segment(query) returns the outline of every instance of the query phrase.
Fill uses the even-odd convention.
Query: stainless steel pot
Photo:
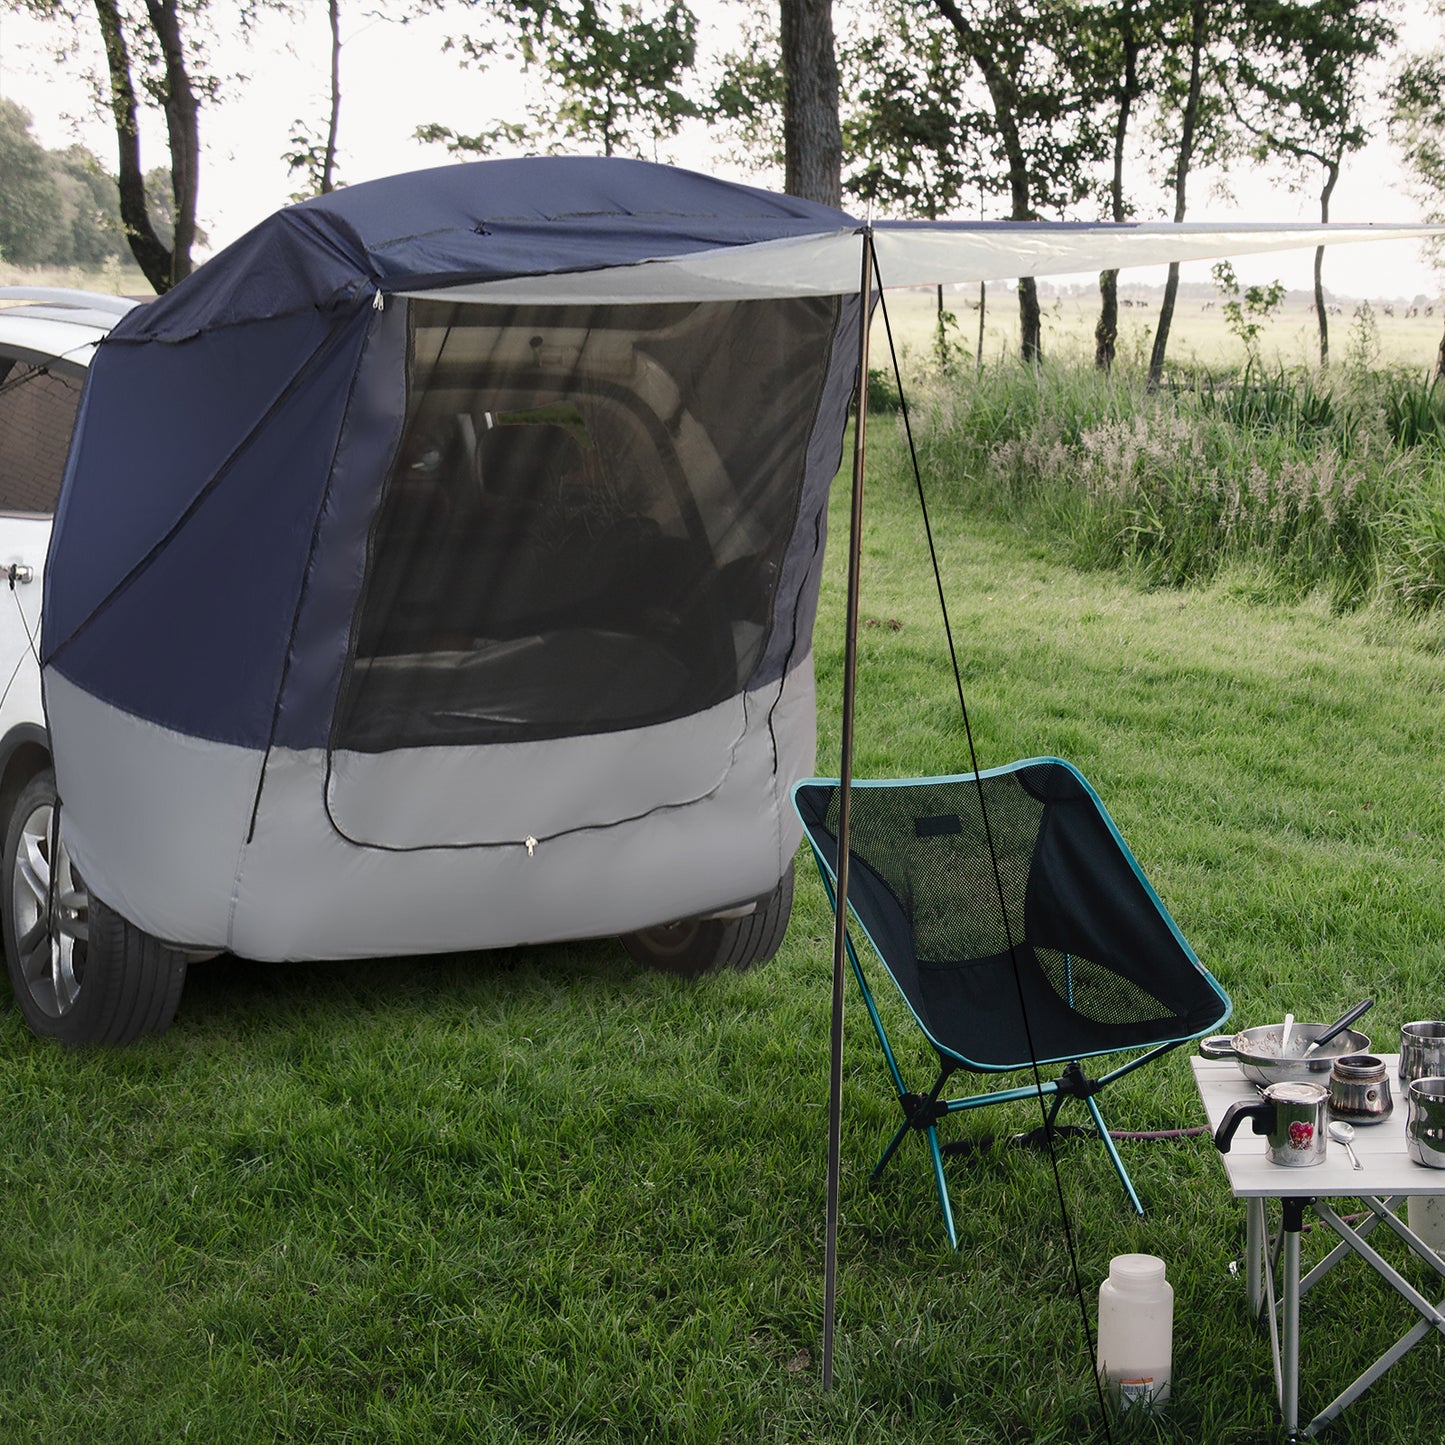
[[[1215,1144],[1221,1152],[1228,1152],[1236,1129],[1243,1119],[1251,1118],[1253,1131],[1267,1136],[1266,1156],[1271,1163],[1287,1167],[1307,1167],[1324,1163],[1326,1159],[1328,1089],[1315,1082],[1279,1082],[1264,1089],[1262,1099],[1236,1101],[1230,1104],[1215,1135]]]
[[[1218,1035],[1203,1039],[1200,1044],[1201,1055],[1215,1059],[1235,1058],[1245,1079],[1263,1088],[1278,1082],[1313,1082],[1327,1087],[1335,1060],[1341,1056],[1369,1052],[1369,1038],[1358,1031],[1343,1029],[1307,1058],[1299,1057],[1318,1036],[1330,1028],[1331,1024],[1295,1022],[1291,1033],[1289,1058],[1280,1058],[1282,1024],[1246,1029],[1232,1036]]]
[[[1389,1117],[1393,1110],[1392,1092],[1386,1068],[1382,1060],[1372,1054],[1342,1056],[1335,1061],[1330,1080],[1330,1112],[1338,1119],[1361,1125],[1376,1124]]]

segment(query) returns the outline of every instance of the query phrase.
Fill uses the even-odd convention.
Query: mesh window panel
[[[504,307],[413,301],[409,405],[402,446],[385,486],[370,542],[367,579],[334,736],[335,746],[358,750],[564,737],[643,726],[699,712],[741,691],[763,652],[780,566],[794,523],[812,425],[825,375],[838,304],[832,298],[596,307]]]
[[[55,510],[82,387],[81,377],[57,374],[23,362],[15,362],[6,373],[7,360],[0,358],[0,511],[46,514]]]

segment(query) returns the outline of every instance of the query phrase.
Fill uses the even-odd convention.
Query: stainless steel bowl
[[[1232,1036],[1218,1035],[1203,1039],[1200,1044],[1200,1054],[1213,1059],[1235,1058],[1246,1080],[1261,1087],[1284,1081],[1312,1082],[1328,1086],[1335,1060],[1342,1056],[1369,1052],[1370,1041],[1363,1033],[1344,1029],[1307,1059],[1300,1057],[1315,1037],[1331,1026],[1327,1023],[1309,1023],[1295,1022],[1291,1033],[1289,1058],[1280,1058],[1282,1024],[1246,1029]]]

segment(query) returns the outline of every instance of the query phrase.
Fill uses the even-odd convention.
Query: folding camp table
[[[1235,1198],[1247,1202],[1246,1285],[1251,1314],[1267,1312],[1280,1410],[1291,1441],[1315,1436],[1434,1329],[1445,1335],[1445,1298],[1434,1304],[1411,1285],[1368,1241],[1368,1236],[1382,1224],[1445,1281],[1445,1260],[1433,1252],[1395,1212],[1408,1196],[1445,1196],[1445,1171],[1418,1166],[1407,1156],[1404,1133],[1406,1107],[1397,1094],[1394,1112],[1384,1122],[1357,1129],[1352,1143],[1363,1169],[1355,1171],[1343,1146],[1331,1144],[1324,1164],[1303,1168],[1274,1165],[1265,1156],[1265,1141],[1243,1128],[1236,1134],[1231,1151],[1220,1155]],[[1351,1254],[1358,1256],[1418,1312],[1421,1320],[1303,1427],[1299,1425],[1300,1301],[1324,1275]],[[1232,1101],[1259,1097],[1233,1061],[1212,1061],[1197,1057],[1190,1060],[1211,1127],[1216,1129]],[[1300,1241],[1307,1212],[1341,1240],[1301,1278]],[[1370,1213],[1362,1223],[1352,1226],[1333,1206],[1341,1198],[1359,1199]],[[1272,1199],[1280,1201],[1282,1217],[1279,1247],[1271,1251],[1265,1219]],[[1394,1082],[1398,1056],[1381,1055]]]

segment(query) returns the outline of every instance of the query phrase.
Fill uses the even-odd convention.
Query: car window
[[[81,377],[55,373],[42,364],[0,355],[0,511],[45,514],[55,510],[83,383]]]

